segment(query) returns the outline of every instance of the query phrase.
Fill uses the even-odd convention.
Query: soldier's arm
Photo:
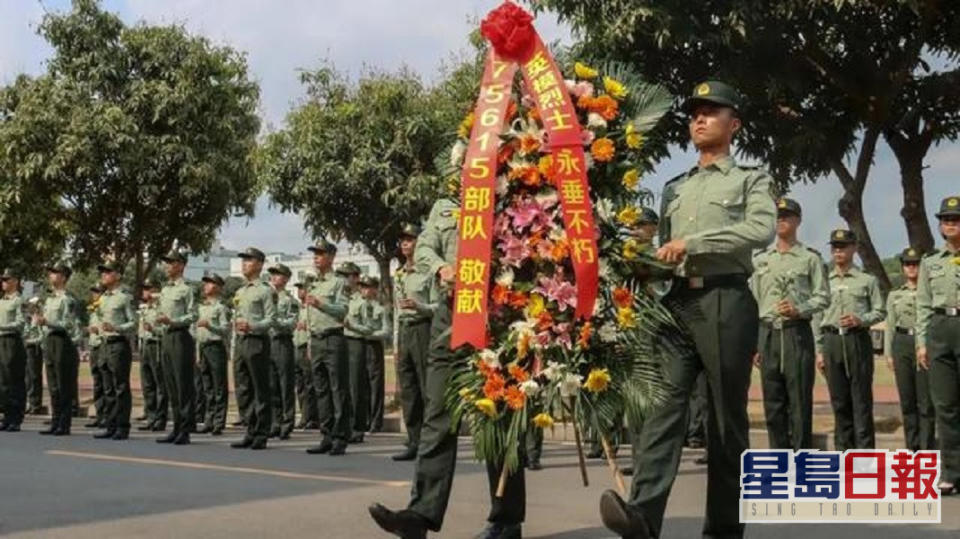
[[[369,327],[363,319],[362,312],[365,301],[356,298],[349,303],[347,313],[344,319],[345,326],[351,330],[363,336],[367,336],[373,333],[373,328]]]
[[[750,248],[755,249],[763,248],[770,244],[775,234],[776,208],[771,193],[772,180],[768,174],[762,173],[752,180],[746,194],[744,219],[731,225],[699,232],[685,238],[687,254],[691,255],[715,253],[728,253]]]
[[[892,347],[893,335],[897,326],[897,321],[896,310],[893,308],[895,296],[896,296],[895,292],[891,292],[888,296],[886,306],[887,313],[886,315],[884,335],[884,356],[888,357],[892,357]]]
[[[815,353],[819,354],[822,352],[823,334],[821,327],[822,326],[823,312],[818,312],[812,317],[811,326],[814,337],[815,347]]]
[[[811,295],[809,299],[796,307],[800,313],[801,318],[812,318],[815,313],[821,312],[829,306],[830,302],[829,280],[827,276],[825,267],[821,259],[818,255],[811,259],[811,266],[809,269],[811,276]]]
[[[932,293],[929,284],[929,278],[926,260],[922,260],[919,269],[916,297],[917,322],[916,327],[916,344],[917,348],[922,348],[926,347],[926,338],[928,325],[933,314]]]
[[[49,329],[57,331],[64,331],[73,337],[75,328],[77,323],[72,301],[69,295],[65,295],[59,306],[58,319],[53,321],[47,319],[46,324]]]
[[[226,337],[229,329],[229,320],[228,320],[226,307],[221,304],[219,304],[213,316],[208,321],[208,331],[221,337],[222,338]]]
[[[250,323],[251,330],[257,332],[265,332],[275,325],[277,316],[277,302],[274,298],[273,291],[267,287],[263,286],[260,293],[263,304],[263,317],[259,320]]]
[[[25,319],[22,306],[22,300],[18,298],[14,302],[14,320],[9,324],[4,325],[0,327],[3,331],[15,331],[22,334],[25,324]]]
[[[133,309],[132,298],[131,296],[124,294],[124,305],[125,323],[115,326],[115,331],[119,333],[128,334],[132,333],[136,327],[137,319],[136,311]]]
[[[347,309],[349,301],[346,295],[345,287],[343,281],[339,279],[335,285],[335,290],[333,296],[334,300],[331,302],[325,302],[320,305],[319,309],[338,320],[343,321],[347,313]]]
[[[379,311],[379,325],[367,338],[386,341],[392,335],[392,320],[390,310],[380,306]]]
[[[291,299],[288,302],[288,307],[285,313],[280,313],[278,308],[278,314],[275,326],[277,329],[286,332],[290,332],[295,328],[299,315],[299,305]]]
[[[875,278],[870,278],[870,300],[871,306],[869,311],[863,315],[861,319],[862,325],[867,328],[883,320],[886,315],[886,310],[882,294],[880,290],[878,282]]]
[[[196,322],[198,315],[198,309],[192,289],[186,295],[186,307],[184,315],[171,320],[170,328],[180,328],[189,327]]]
[[[659,244],[663,245],[670,241],[671,233],[670,220],[666,210],[670,202],[674,197],[676,184],[682,176],[679,176],[667,181],[661,194],[660,219],[658,226]]]
[[[435,278],[438,271],[447,264],[444,256],[440,234],[436,224],[442,210],[439,204],[435,204],[422,233],[418,238],[414,254],[415,270]]]

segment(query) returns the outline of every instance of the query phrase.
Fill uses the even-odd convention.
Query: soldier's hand
[[[438,275],[442,282],[447,283],[454,283],[455,279],[455,271],[453,265],[445,265],[438,270]]]
[[[788,300],[780,300],[776,305],[777,312],[780,316],[792,319],[799,317],[799,312],[793,304],[793,303]]]
[[[825,362],[824,357],[822,353],[818,353],[816,357],[816,368],[821,374],[825,375]]]
[[[145,331],[153,331],[153,326],[150,324],[145,322],[143,325]]]
[[[301,321],[296,324],[296,329],[300,331],[303,331],[307,329],[306,323],[302,321]]]
[[[656,255],[657,258],[662,261],[673,264],[677,264],[681,262],[686,255],[686,244],[684,239],[678,239],[677,240],[673,240],[662,246],[657,250]]]
[[[171,320],[168,316],[164,314],[159,314],[156,319],[156,322],[160,324],[166,325],[170,324]]]
[[[210,326],[209,321],[205,320],[199,320],[197,323],[197,327],[202,328],[209,328]]]
[[[760,354],[759,352],[755,352],[753,356],[752,361],[753,365],[758,368],[761,366],[762,359]]]
[[[322,305],[322,301],[317,297],[312,295],[308,295],[305,300],[308,306],[312,306],[319,309]]]
[[[401,309],[413,309],[416,307],[416,303],[413,299],[408,298],[402,299],[397,303]]]
[[[926,347],[922,347],[917,349],[917,361],[919,366],[924,370],[929,370],[930,365],[929,360],[927,349]]]
[[[42,326],[46,325],[46,320],[44,316],[40,315],[36,315],[34,318],[34,323],[37,325]]]
[[[862,322],[856,315],[849,314],[845,314],[840,318],[839,322],[841,327],[848,328],[855,328],[860,326]]]
[[[89,326],[87,329],[88,333],[93,334],[95,334],[94,335],[99,333],[99,329],[95,326]]]
[[[103,330],[103,331],[110,332],[115,332],[115,328],[112,324],[104,322],[101,326]]]
[[[242,333],[246,333],[250,331],[250,325],[247,321],[243,320],[238,320],[235,324],[235,328]]]

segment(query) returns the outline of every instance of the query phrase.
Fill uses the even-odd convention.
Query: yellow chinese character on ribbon
[[[539,94],[540,105],[542,109],[547,110],[561,106],[563,102],[563,94],[560,89],[561,88],[555,86]]]
[[[528,61],[525,67],[528,78],[534,78],[546,71],[550,70],[550,64],[544,56],[542,50],[536,53],[536,55]]]
[[[464,198],[464,208],[468,211],[484,211],[491,207],[491,189],[488,187],[478,187],[472,186],[465,189]]]
[[[478,259],[464,259],[460,261],[459,275],[460,284],[467,285],[483,284],[486,271],[486,264]]]
[[[596,253],[589,239],[574,239],[572,242],[572,257],[575,263],[579,263],[583,262],[592,263],[596,261]]]
[[[484,239],[489,239],[484,229],[483,220],[483,216],[479,215],[464,215],[462,222],[461,239],[468,240],[480,237]]]
[[[557,153],[558,165],[558,173],[566,175],[570,175],[581,172],[581,168],[579,166],[579,159],[574,156],[573,152],[569,149],[564,149]]]
[[[561,189],[564,203],[569,204],[580,204],[584,203],[585,197],[583,186],[579,180],[563,180],[561,183]]]
[[[542,74],[542,75],[533,80],[533,90],[535,94],[540,94],[546,90],[557,86],[557,81],[554,73],[549,71]]]
[[[552,113],[544,118],[544,122],[552,121],[553,124],[552,129],[555,131],[559,131],[571,129],[572,125],[569,121],[572,115],[568,114],[562,113],[560,109],[553,109]]]
[[[586,213],[586,210],[572,210],[568,212],[571,218],[569,225],[569,229],[574,231],[578,234],[581,234],[583,230],[588,224],[584,217]]]
[[[478,313],[482,312],[483,289],[462,289],[458,291],[456,301],[456,312],[464,314]]]

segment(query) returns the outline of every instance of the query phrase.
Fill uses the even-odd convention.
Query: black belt
[[[915,328],[896,327],[895,330],[897,333],[912,336],[916,335],[915,334]]]
[[[847,328],[839,328],[835,326],[824,326],[820,328],[823,332],[828,333],[841,335],[848,334],[852,334],[862,332],[867,332],[866,328],[861,327]]]
[[[126,337],[120,336],[112,336],[108,337],[105,337],[104,342],[107,344],[113,344],[127,341]]]
[[[15,333],[7,333],[3,334],[0,334],[0,338],[22,338],[21,334]]]
[[[247,333],[249,334],[244,334],[240,335],[240,338],[245,339],[266,339],[270,337],[268,335],[260,334],[251,334]]]
[[[272,339],[277,340],[292,340],[293,336],[292,334],[277,334],[279,335],[274,335],[273,334]]]
[[[401,320],[399,324],[403,327],[410,327],[430,322],[432,318],[428,317],[421,317],[421,318],[405,320]]]
[[[185,326],[181,327],[169,327],[169,325],[166,329],[165,333],[167,334],[171,334],[176,332],[180,332],[189,331],[189,327]]]
[[[159,345],[160,341],[157,339],[143,339],[143,343],[146,345]]]
[[[345,339],[349,340],[358,341],[363,341],[365,340],[364,337],[360,336],[345,336]]]
[[[810,321],[809,319],[789,319],[778,322],[780,324],[764,320],[760,322],[768,329],[785,329],[809,325]]]
[[[331,328],[312,335],[312,338],[318,339],[322,339],[333,336],[339,335],[343,335],[343,327],[338,327],[336,328]]]
[[[747,284],[748,280],[748,275],[741,273],[734,273],[732,274],[722,274],[706,276],[678,277],[674,277],[674,287],[678,290],[701,290],[719,287],[734,286],[742,286]]]
[[[936,314],[939,314],[953,317],[960,316],[960,308],[956,307],[948,307],[946,308],[942,307],[938,307],[933,309]]]

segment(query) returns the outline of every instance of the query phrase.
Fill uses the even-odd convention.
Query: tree
[[[212,46],[205,38],[189,35],[182,26],[127,26],[115,15],[101,10],[97,0],[74,0],[71,12],[46,15],[38,31],[54,48],[47,73],[37,79],[17,81],[17,110],[0,124],[0,145],[5,151],[2,168],[15,185],[36,186],[56,210],[58,226],[69,233],[67,248],[77,269],[84,269],[111,255],[123,264],[132,261],[137,284],[155,266],[160,256],[175,246],[196,252],[209,248],[219,227],[234,213],[251,214],[259,190],[251,162],[260,123],[256,113],[260,89],[248,77],[245,56],[227,47]]]
[[[687,95],[696,82],[715,76],[737,85],[747,96],[747,125],[737,143],[741,153],[768,163],[782,190],[799,180],[814,181],[833,172],[845,189],[837,210],[862,240],[859,251],[866,268],[877,276],[886,290],[891,285],[865,225],[862,198],[878,142],[883,136],[900,162],[904,199],[902,214],[911,244],[924,249],[932,247],[933,241],[923,202],[922,161],[931,145],[943,140],[955,140],[960,129],[960,94],[954,90],[960,81],[957,59],[960,52],[959,3],[942,0],[905,0],[886,2],[866,0],[786,0],[782,1],[734,0],[715,2],[596,0],[541,0],[536,6],[555,11],[582,36],[581,51],[638,64],[645,76],[669,87],[676,95]],[[671,140],[684,145],[688,137],[680,117],[673,117]],[[931,65],[944,62],[946,69],[936,70]]]

